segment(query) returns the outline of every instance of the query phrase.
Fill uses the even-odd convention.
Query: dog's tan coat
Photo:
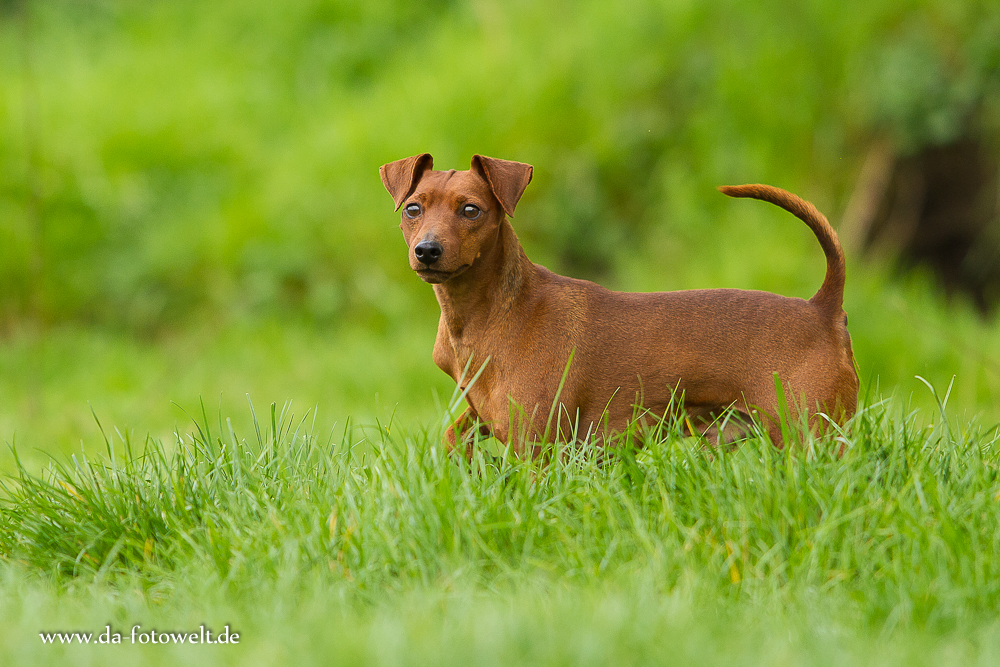
[[[626,428],[637,414],[658,417],[677,408],[682,394],[685,423],[720,438],[716,419],[731,407],[748,416],[757,410],[774,443],[782,445],[774,373],[782,379],[794,418],[798,406],[808,411],[810,423],[816,425],[820,410],[840,424],[855,412],[858,382],[843,306],[844,256],[833,228],[812,205],[778,188],[758,184],[721,188],[727,195],[767,200],[795,214],[813,229],[827,258],[827,274],[821,289],[808,301],[759,291],[717,289],[649,293],[614,292],[588,281],[561,276],[528,260],[508,219],[532,176],[531,165],[475,155],[469,171],[432,171],[432,156],[423,154],[383,165],[379,172],[398,209],[403,206],[401,227],[408,246],[410,267],[433,286],[442,311],[433,356],[435,363],[459,383],[466,382],[485,363],[482,373],[467,393],[468,409],[447,432],[451,445],[465,441],[468,430],[476,426],[522,452],[539,444],[549,426],[549,435],[592,434],[600,441]],[[573,357],[559,397],[558,417],[549,425],[548,418],[571,353]]]

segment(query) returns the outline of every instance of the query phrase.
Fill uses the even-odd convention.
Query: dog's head
[[[380,171],[382,182],[393,198],[397,210],[402,206],[401,227],[408,246],[410,267],[426,282],[440,284],[466,271],[496,239],[498,230],[507,215],[512,216],[516,205],[532,177],[532,166],[522,163],[475,155],[468,171],[432,171],[433,158],[427,153],[382,165]]]

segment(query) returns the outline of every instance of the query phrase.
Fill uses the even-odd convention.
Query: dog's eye
[[[478,206],[472,204],[468,204],[463,207],[462,211],[462,215],[468,219],[472,220],[478,218],[482,211]]]
[[[422,208],[419,204],[413,203],[415,204],[410,204],[405,207],[404,211],[407,217],[411,218],[415,218],[419,216],[422,212]]]

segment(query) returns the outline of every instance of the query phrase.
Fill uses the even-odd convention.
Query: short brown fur
[[[774,375],[781,378],[793,418],[804,408],[812,427],[821,427],[820,411],[841,424],[856,412],[858,381],[842,303],[845,274],[844,256],[836,235],[825,218],[809,202],[767,184],[720,187],[726,195],[766,200],[801,218],[814,231],[827,258],[827,275],[818,292],[808,301],[754,290],[714,289],[652,293],[613,292],[591,282],[558,275],[528,260],[508,219],[533,175],[531,165],[475,155],[469,171],[432,171],[432,156],[424,154],[382,165],[379,175],[398,208],[403,207],[401,228],[409,248],[409,266],[433,287],[442,311],[433,356],[435,363],[458,383],[467,383],[483,368],[466,395],[469,406],[445,435],[451,447],[464,442],[464,454],[471,456],[469,433],[473,428],[512,444],[519,453],[532,453],[547,436],[589,435],[602,442],[625,429],[638,416],[648,424],[683,405],[682,419],[695,430],[723,440],[731,434],[720,432],[718,420],[731,408],[746,417],[757,413],[775,445],[783,445]],[[548,419],[571,355],[564,385],[558,396],[558,418]]]

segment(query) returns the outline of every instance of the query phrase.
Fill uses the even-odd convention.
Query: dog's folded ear
[[[508,216],[512,217],[517,204],[532,177],[533,167],[528,164],[482,156],[477,154],[472,157],[472,168],[488,182],[495,196]]]
[[[418,155],[402,159],[382,165],[379,169],[381,179],[385,187],[393,198],[397,211],[402,203],[413,191],[425,171],[432,169],[433,165],[433,157],[427,153]]]

